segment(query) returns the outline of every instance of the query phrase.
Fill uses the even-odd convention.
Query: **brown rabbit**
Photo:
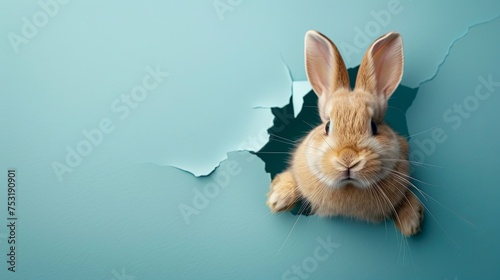
[[[344,62],[335,45],[324,35],[316,31],[307,31],[305,38],[305,63],[308,79],[318,97],[318,106],[322,124],[315,128],[303,139],[294,152],[289,168],[275,177],[271,184],[267,202],[272,212],[288,210],[302,197],[309,204],[313,213],[322,216],[347,216],[373,222],[378,222],[390,217],[405,236],[410,236],[419,232],[423,216],[423,207],[419,200],[407,186],[410,185],[408,171],[408,144],[406,139],[396,134],[384,121],[384,117],[389,99],[401,81],[403,70],[403,48],[401,35],[391,32],[377,39],[368,49],[361,63],[354,90],[350,88],[349,78]]]

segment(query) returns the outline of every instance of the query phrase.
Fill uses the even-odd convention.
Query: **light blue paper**
[[[460,1],[329,1],[160,1],[122,2],[42,0],[38,2],[1,1],[0,12],[0,87],[1,103],[0,196],[0,279],[306,279],[495,279],[499,274],[495,255],[500,249],[496,240],[500,229],[494,215],[499,211],[495,172],[500,132],[496,121],[500,75],[498,47],[499,7],[497,2],[468,3]],[[419,91],[406,116],[415,164],[415,185],[433,198],[420,195],[428,209],[422,234],[405,240],[390,222],[374,225],[349,220],[299,216],[286,213],[271,216],[265,202],[270,180],[262,161],[245,150],[256,151],[269,139],[266,130],[272,126],[273,116],[269,108],[283,106],[298,96],[307,93],[292,86],[305,80],[303,49],[304,33],[310,29],[317,29],[337,43],[349,69],[359,64],[367,46],[358,42],[365,36],[368,43],[391,29],[402,33],[405,46],[405,72],[402,84]],[[7,170],[16,169],[17,186],[16,273],[8,270]],[[454,103],[472,108],[458,126]],[[23,34],[27,21],[38,24],[37,30]],[[135,92],[137,100],[127,106]]]

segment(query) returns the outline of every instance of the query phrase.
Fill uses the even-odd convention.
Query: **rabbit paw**
[[[291,172],[290,171],[286,171],[277,175],[276,175],[271,184],[270,192],[267,195],[267,204],[271,211],[272,212],[277,212],[289,210],[293,208],[298,199],[298,192],[297,188],[296,183]]]
[[[418,199],[414,194],[410,192],[410,195],[407,196],[408,201],[406,198],[402,206],[398,209],[397,214],[395,218],[395,222],[397,226],[404,235],[408,237],[417,234],[421,229],[421,225],[423,220],[424,214],[424,210],[423,206]]]

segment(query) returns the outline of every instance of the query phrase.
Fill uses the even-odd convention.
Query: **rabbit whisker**
[[[415,136],[418,135],[419,135],[432,130],[436,128],[438,126],[433,126],[435,127],[432,127],[428,129],[422,131],[408,136],[406,136],[406,138],[410,138]]]
[[[271,140],[294,146],[295,146],[300,143],[298,143],[289,139],[277,135],[271,134],[269,134],[273,137],[282,138],[280,139],[271,139]],[[326,152],[322,150],[315,147],[309,145],[305,143],[308,147],[322,152],[325,153],[327,153]]]
[[[380,160],[390,161],[403,162],[407,162],[416,165],[421,166],[419,165],[426,166],[440,168],[444,168],[446,167],[436,165],[428,164],[421,162],[414,161],[403,159],[394,159],[384,158],[380,158]]]
[[[425,208],[432,218],[438,225],[441,229],[453,243],[460,248],[461,248],[460,244],[454,239],[451,236],[444,228],[427,206],[424,204],[418,196],[416,196],[424,208]],[[404,186],[407,184],[413,187],[427,200],[427,196],[431,198],[433,198],[431,196],[427,194],[422,191],[407,179],[400,175],[396,173],[393,173],[396,179],[399,179],[403,181],[396,180],[395,182],[396,182]]]
[[[464,217],[442,203],[427,193],[421,190],[408,180],[408,179],[417,180],[411,176],[407,176],[407,178],[401,176],[404,174],[394,174],[400,176],[399,179],[402,179],[404,183],[408,183],[409,184],[413,187],[418,190],[421,195],[427,200],[427,196],[429,198],[458,217],[472,226],[476,228],[477,226],[473,223]],[[425,184],[427,183],[423,182],[421,182]],[[436,185],[431,185],[434,186]]]
[[[374,189],[377,190],[379,190],[381,194],[385,197],[388,203],[391,207],[394,212],[396,218],[400,224],[402,224],[398,214],[394,206],[388,197],[382,189],[382,188],[375,187]],[[415,272],[415,270],[414,262],[413,258],[408,241],[403,235],[402,238],[406,244],[408,248],[412,262],[412,264]],[[403,263],[404,261],[404,256],[403,258]],[[404,249],[404,246],[403,247]]]
[[[320,135],[325,143],[329,146],[330,150],[333,150],[329,143],[328,142],[323,135]],[[313,125],[304,120],[302,121],[307,124],[313,129],[315,128]]]

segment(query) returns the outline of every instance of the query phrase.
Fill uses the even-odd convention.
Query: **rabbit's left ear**
[[[394,32],[390,32],[377,39],[368,49],[362,61],[357,78],[355,89],[360,89],[379,96],[385,101],[394,93],[402,78],[404,61],[403,48],[403,43],[400,34]]]
[[[305,59],[306,73],[309,81],[314,91],[318,97],[318,107],[320,116],[324,122],[329,118],[325,114],[325,106],[327,102],[334,93],[336,91],[341,88],[350,89],[349,76],[343,60],[335,44],[324,35],[314,30],[311,30],[306,33],[305,40]]]

